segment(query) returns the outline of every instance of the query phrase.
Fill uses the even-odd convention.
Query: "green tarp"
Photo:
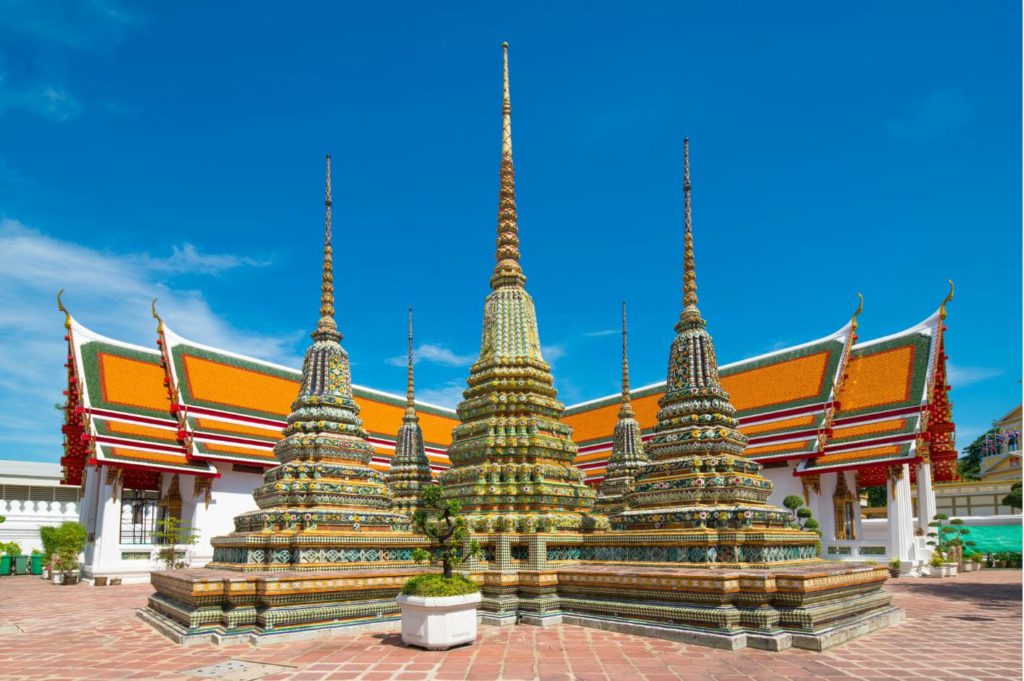
[[[997,526],[966,526],[970,533],[963,539],[974,541],[977,545],[971,548],[975,551],[988,554],[1002,552],[1022,553],[1022,529],[1020,525],[999,525]]]

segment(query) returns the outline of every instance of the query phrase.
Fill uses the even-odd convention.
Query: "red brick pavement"
[[[258,647],[199,645],[179,648],[134,617],[150,592],[149,585],[108,587],[56,586],[35,577],[0,577],[0,624],[18,624],[25,633],[0,634],[0,679],[187,679],[184,671],[230,659],[273,663],[295,668],[263,680],[444,680],[539,679],[546,681],[720,681],[843,679],[923,679],[957,681],[964,679],[1021,679],[1021,572],[1017,570],[986,570],[947,579],[901,579],[888,583],[897,603],[907,610],[907,621],[819,654],[798,650],[771,653],[749,649],[731,652],[571,626],[494,628],[483,626],[477,644],[445,652],[431,652],[403,647],[396,633],[366,633]]]

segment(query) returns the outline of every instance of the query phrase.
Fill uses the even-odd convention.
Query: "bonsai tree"
[[[788,495],[783,501],[783,505],[793,513],[793,520],[791,527],[802,530],[815,531],[820,535],[819,524],[817,520],[813,518],[812,511],[804,505],[804,499],[798,495]]]
[[[194,545],[198,542],[198,532],[174,516],[170,516],[157,522],[157,529],[152,532],[153,542],[161,546],[157,552],[157,561],[167,570],[187,568],[189,562],[184,550],[179,550],[179,546],[182,547]]]
[[[930,539],[925,543],[935,548],[936,554],[947,560],[955,560],[958,555],[962,556],[965,549],[969,551],[976,545],[975,541],[963,539],[970,534],[970,530],[964,526],[962,519],[956,518],[949,520],[949,525],[944,525],[942,521],[947,520],[949,516],[940,513],[935,515],[928,526],[935,529],[927,534]]]
[[[464,576],[454,574],[453,570],[461,565],[469,558],[478,557],[481,552],[478,542],[474,540],[467,542],[469,531],[466,519],[460,515],[461,505],[458,501],[445,498],[441,486],[432,485],[422,488],[421,497],[424,507],[413,515],[413,531],[430,538],[430,551],[420,548],[414,549],[412,557],[415,562],[441,563],[442,575],[432,574],[420,575],[409,580],[403,587],[402,594],[433,597],[462,595],[479,591],[477,585]]]

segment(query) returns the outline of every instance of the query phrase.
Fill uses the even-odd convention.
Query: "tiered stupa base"
[[[722,530],[702,529],[596,533],[591,535],[552,533],[475,535],[483,547],[483,558],[465,567],[482,588],[481,622],[494,625],[568,623],[730,649],[748,646],[774,650],[792,647],[821,650],[903,619],[903,611],[890,605],[891,596],[881,588],[888,574],[883,566],[821,561],[806,544],[806,533],[783,528]],[[156,591],[140,616],[177,642],[270,642],[397,626],[399,611],[395,598],[406,579],[431,569],[411,563],[411,549],[423,542],[416,535],[355,533],[348,535],[254,536],[231,550],[244,551],[247,561],[203,569],[155,572],[151,580]],[[282,562],[286,552],[298,561]]]

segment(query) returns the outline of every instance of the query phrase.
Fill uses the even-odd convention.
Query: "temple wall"
[[[233,471],[230,464],[221,464],[220,468],[222,476],[214,481],[210,501],[207,508],[204,493],[194,496],[193,486],[182,480],[182,514],[183,520],[199,531],[198,543],[192,547],[193,558],[192,567],[204,565],[212,559],[213,549],[210,540],[214,537],[230,534],[234,530],[233,517],[257,508],[251,492],[262,482],[262,475]]]

